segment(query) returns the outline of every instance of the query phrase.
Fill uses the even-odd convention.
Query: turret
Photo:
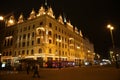
[[[36,18],[36,14],[34,9],[33,9],[30,14],[29,18],[27,19],[30,20]]]
[[[77,27],[75,27],[75,33],[79,34]]]
[[[73,31],[73,25],[71,25],[70,19],[67,23],[67,28],[72,31]]]
[[[15,19],[13,15],[11,16],[10,16],[9,20],[7,22],[7,26],[11,26],[15,24]]]
[[[64,24],[63,19],[61,15],[59,15],[58,19],[58,23],[59,21],[60,23]]]
[[[53,18],[55,18],[54,14],[53,16],[53,11],[51,7],[49,9],[48,7],[47,14]]]
[[[24,20],[22,19],[24,19],[22,14],[21,14],[18,19],[18,23],[22,23]]]
[[[37,17],[38,17],[45,14],[45,9],[42,5],[38,12]]]

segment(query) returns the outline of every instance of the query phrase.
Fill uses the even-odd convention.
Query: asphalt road
[[[33,78],[32,75],[33,77],[33,72],[31,71],[29,75],[25,72],[27,71],[16,72],[18,73],[14,72],[10,72],[10,73],[7,71],[2,71],[0,74],[0,80],[120,80],[120,69],[117,69],[113,67],[78,67],[74,68],[70,68],[54,69],[40,69],[39,74],[40,74],[40,78]]]

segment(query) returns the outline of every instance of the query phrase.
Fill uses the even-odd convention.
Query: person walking
[[[39,74],[39,65],[37,64],[35,64],[33,77],[37,77],[35,76],[40,77]]]

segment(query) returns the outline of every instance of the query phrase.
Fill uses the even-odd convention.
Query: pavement
[[[120,69],[116,69],[115,67],[98,67],[96,66],[92,67],[88,67],[90,66],[86,67],[82,66],[83,67],[62,68],[61,69],[55,68],[50,69],[48,68],[41,68],[39,72],[40,76],[38,79],[38,77],[34,78],[32,77],[33,75],[33,71],[30,71],[30,75],[29,73],[28,75],[26,71],[19,71],[21,72],[13,71],[12,72],[6,71],[1,71],[0,74],[0,80],[120,80]]]

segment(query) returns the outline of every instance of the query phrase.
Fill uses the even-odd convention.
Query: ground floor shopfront
[[[79,66],[85,61],[78,58],[76,58],[70,57],[72,58],[68,57],[57,56],[49,55],[50,56],[42,55],[36,55],[32,56],[17,56],[19,57],[5,56],[1,57],[1,59],[2,63],[7,64],[12,64],[10,65],[15,66],[20,63],[20,61],[24,60],[22,61],[27,60],[31,60],[35,61],[39,63],[41,67],[58,67],[60,62],[62,67],[77,66]]]

